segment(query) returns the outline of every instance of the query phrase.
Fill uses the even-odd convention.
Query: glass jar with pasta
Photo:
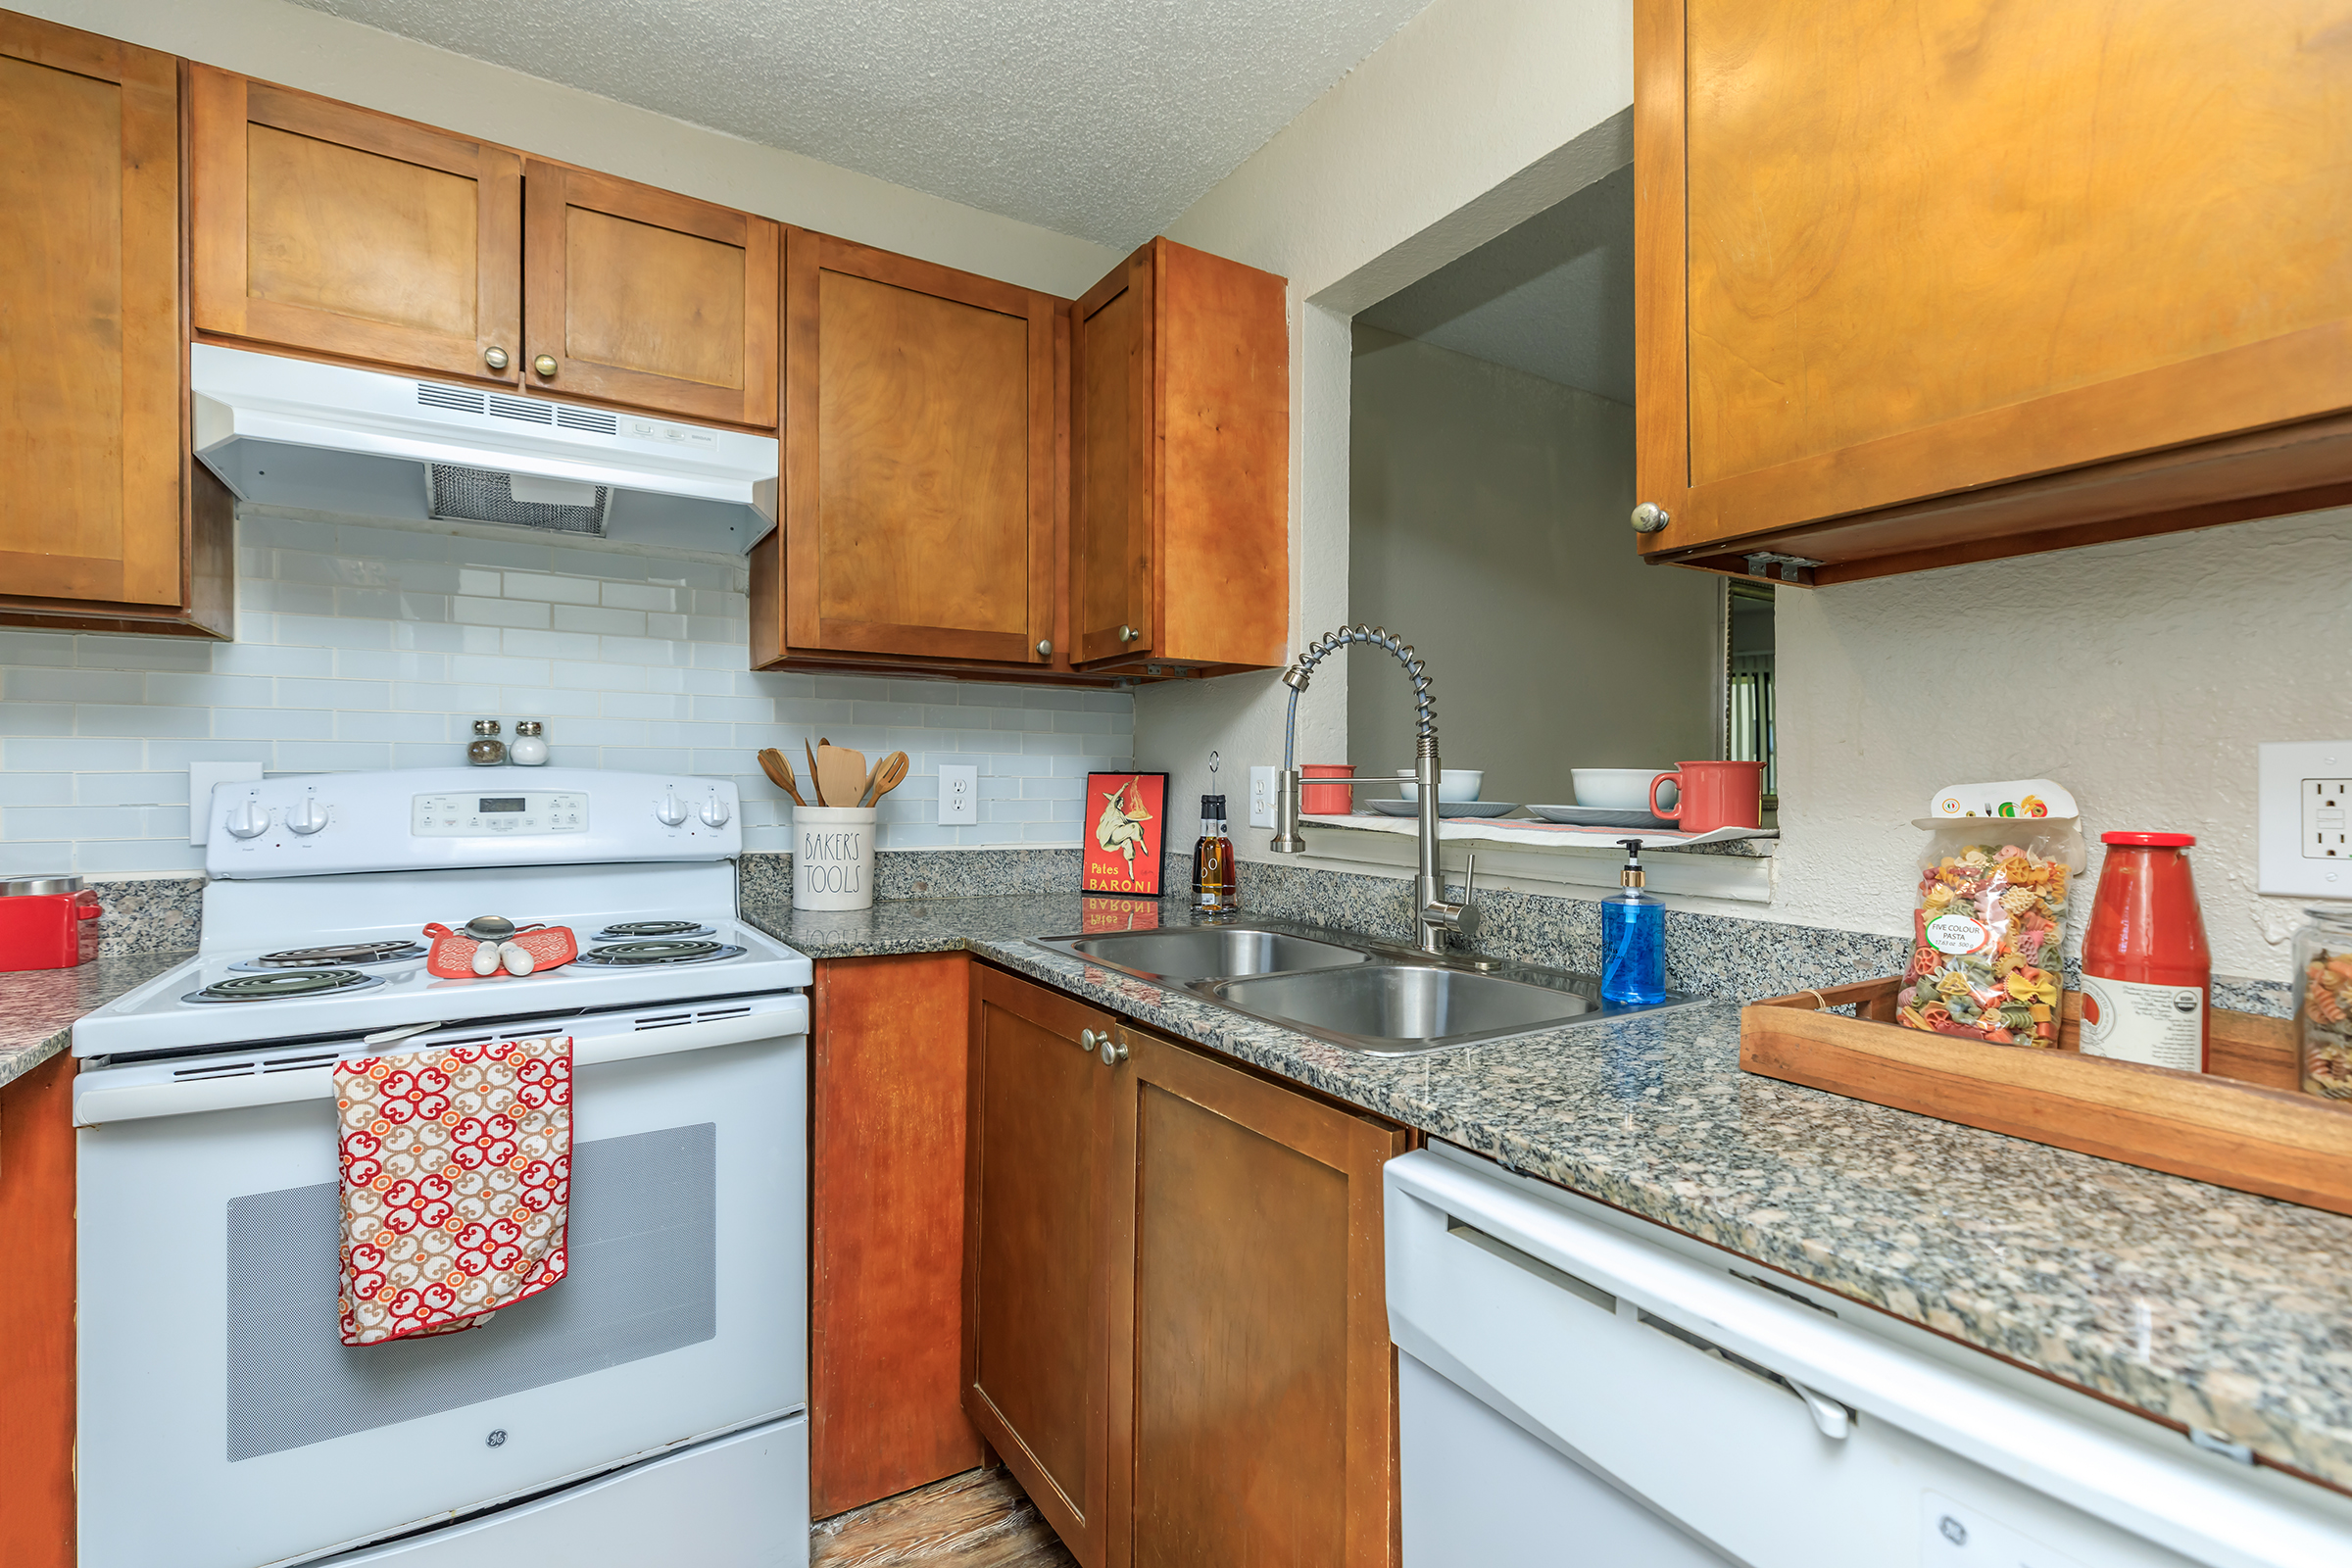
[[[2308,921],[2294,936],[2293,955],[2296,994],[2296,1031],[2300,1060],[2300,1083],[2305,1093],[2352,1102],[2352,905],[2308,907]]]

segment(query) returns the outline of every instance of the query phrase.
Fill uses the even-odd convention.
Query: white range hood
[[[741,554],[775,527],[779,445],[774,439],[650,416],[198,343],[190,348],[194,454],[243,501],[296,508],[406,519],[496,522],[653,546]]]

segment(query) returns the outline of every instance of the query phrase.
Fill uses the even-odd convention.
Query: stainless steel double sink
[[[1431,956],[1406,947],[1284,921],[1245,918],[1197,926],[1030,939],[1036,946],[1084,959],[1368,1054],[1402,1055],[1492,1041],[1540,1030],[1602,1022],[1687,1004],[1697,999],[1672,991],[1663,1003],[1632,1007],[1602,1003],[1596,978],[1534,965],[1458,956]]]

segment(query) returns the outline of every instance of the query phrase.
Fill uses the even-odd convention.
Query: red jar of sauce
[[[2101,836],[2107,852],[2082,948],[2082,1053],[2198,1073],[2207,1070],[2211,963],[2186,852],[2196,841],[2187,834],[2111,831]]]

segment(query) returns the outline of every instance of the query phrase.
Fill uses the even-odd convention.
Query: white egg
[[[535,958],[529,951],[519,946],[510,943],[501,948],[501,960],[509,973],[517,976],[525,976],[533,972],[535,965]]]
[[[500,966],[499,944],[485,941],[478,944],[471,957],[471,967],[476,975],[485,977],[496,973]]]

